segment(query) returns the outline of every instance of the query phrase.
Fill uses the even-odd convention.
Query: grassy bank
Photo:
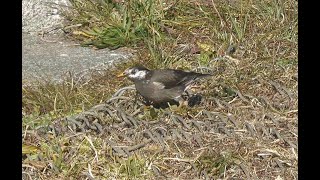
[[[275,140],[269,141],[260,137],[252,138],[242,135],[238,139],[216,140],[221,136],[209,133],[213,151],[191,150],[186,147],[174,149],[177,145],[168,143],[171,151],[160,154],[155,145],[128,158],[120,158],[112,154],[112,149],[105,145],[105,138],[92,135],[79,135],[79,139],[71,141],[69,136],[50,136],[45,138],[37,134],[38,129],[55,121],[60,118],[87,110],[96,105],[105,102],[118,89],[131,83],[127,80],[121,81],[114,78],[116,74],[138,62],[150,68],[177,68],[192,70],[198,67],[207,67],[214,70],[215,76],[207,82],[202,82],[206,89],[203,93],[205,99],[216,98],[233,105],[231,109],[224,109],[216,104],[208,102],[192,109],[183,109],[179,114],[186,119],[197,114],[204,109],[210,111],[233,114],[238,122],[241,131],[247,126],[246,122],[254,123],[266,114],[271,112],[282,123],[287,125],[279,127],[281,133],[294,133],[297,126],[297,98],[298,10],[297,1],[285,0],[241,1],[215,1],[211,0],[191,1],[134,0],[124,1],[72,0],[73,10],[65,15],[69,21],[68,28],[64,28],[70,38],[89,48],[130,48],[136,51],[136,58],[125,64],[119,65],[114,69],[103,74],[94,74],[89,82],[75,82],[71,77],[61,84],[43,83],[37,86],[23,87],[23,143],[28,149],[25,154],[23,171],[33,177],[64,179],[69,178],[81,179],[88,170],[98,179],[155,179],[154,171],[150,169],[152,163],[170,178],[193,179],[201,176],[178,168],[182,160],[192,160],[198,169],[205,170],[210,177],[219,178],[237,177],[247,179],[249,175],[264,178],[288,177],[290,179],[297,178],[297,158],[292,149]],[[271,162],[276,157],[281,157],[280,161],[289,163],[284,170],[277,170]],[[251,96],[249,102],[243,103],[238,92]],[[249,170],[239,171],[233,166],[245,163]],[[255,154],[263,150],[274,155],[261,157]],[[99,155],[99,163],[92,163],[96,155],[92,151],[92,146]],[[71,149],[76,149],[77,155],[69,158]],[[260,98],[264,98],[267,105],[262,105]],[[230,52],[230,47],[236,47],[236,52]],[[271,124],[262,121],[266,127]],[[290,101],[286,99],[290,95]],[[240,147],[246,147],[242,151]],[[187,117],[186,112],[190,113]]]

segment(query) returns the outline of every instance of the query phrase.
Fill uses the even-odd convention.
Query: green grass
[[[216,112],[230,113],[234,115],[241,127],[245,127],[244,121],[264,122],[256,118],[267,112],[274,112],[280,120],[285,119],[287,125],[296,126],[296,115],[291,113],[297,111],[297,82],[292,79],[297,76],[298,32],[298,5],[296,1],[288,0],[236,1],[205,0],[199,1],[131,0],[120,2],[113,0],[96,1],[92,0],[72,0],[73,9],[72,13],[65,14],[69,21],[69,25],[80,24],[82,25],[67,29],[71,38],[89,47],[114,49],[126,47],[136,50],[136,58],[129,62],[120,65],[102,75],[94,74],[90,82],[76,82],[72,77],[60,84],[40,83],[36,86],[23,87],[22,112],[23,143],[26,147],[23,164],[36,167],[27,172],[34,177],[64,179],[69,178],[73,179],[86,178],[90,163],[93,175],[98,179],[155,179],[154,175],[149,168],[151,164],[174,178],[197,178],[194,173],[189,174],[179,169],[181,163],[172,161],[168,163],[165,158],[185,159],[177,156],[182,154],[195,162],[198,168],[217,178],[229,177],[240,172],[234,169],[239,160],[252,168],[259,178],[275,179],[280,173],[269,169],[268,159],[260,160],[255,155],[260,149],[270,149],[284,154],[285,160],[294,164],[294,168],[285,171],[280,177],[294,178],[297,172],[297,161],[289,149],[284,148],[276,141],[269,143],[260,138],[254,139],[244,136],[239,139],[218,139],[221,137],[207,132],[209,144],[206,148],[211,148],[215,153],[196,154],[202,149],[195,151],[188,146],[178,149],[175,141],[169,143],[170,151],[159,154],[155,153],[156,144],[128,158],[120,158],[114,155],[110,147],[104,144],[107,137],[79,135],[75,138],[71,138],[67,135],[58,138],[49,133],[45,137],[37,135],[37,130],[60,118],[79,113],[107,100],[118,88],[131,84],[128,80],[115,79],[116,74],[138,62],[150,68],[170,68],[191,70],[200,66],[208,67],[216,70],[213,78],[203,82],[205,89],[203,95],[209,99],[214,97],[234,104],[232,109],[224,109],[212,104],[191,108],[183,108],[174,112],[187,119],[198,114],[203,109]],[[274,87],[270,86],[269,81],[277,81],[295,95],[291,102],[281,102]],[[152,120],[162,115],[163,111],[151,109],[137,116],[145,120]],[[254,97],[246,106],[239,103],[235,90]],[[236,46],[236,52],[231,55],[238,63],[222,58],[230,45]],[[267,98],[274,106],[272,110],[268,107],[264,108],[254,103],[261,97]],[[286,126],[281,131],[295,132]],[[95,150],[98,154],[99,162],[95,161]],[[246,176],[235,176],[246,180]],[[281,104],[289,104],[284,109]]]
[[[227,169],[231,166],[239,162],[239,158],[233,157],[235,156],[231,154],[233,153],[226,152],[222,152],[221,154],[215,156],[211,154],[204,154],[201,156],[199,158],[196,162],[196,166],[197,165],[199,169],[204,170],[209,174],[211,174],[214,176],[212,177],[218,178],[222,176],[225,171],[225,169]]]
[[[181,60],[176,51],[177,44],[192,44],[197,46],[197,43],[205,43],[212,46],[214,50],[225,51],[228,45],[234,44],[252,49],[246,45],[254,45],[256,49],[265,47],[258,47],[260,43],[264,45],[272,39],[284,43],[290,41],[297,42],[297,17],[294,17],[295,12],[291,9],[296,6],[296,2],[286,1],[264,1],[258,2],[248,1],[234,2],[230,4],[226,2],[215,1],[196,2],[152,0],[143,0],[145,1],[132,0],[119,3],[112,1],[106,1],[103,3],[99,3],[92,1],[81,0],[71,1],[75,7],[76,11],[70,18],[73,23],[82,23],[80,30],[94,38],[88,38],[75,36],[81,39],[86,39],[84,45],[93,45],[98,48],[118,48],[124,46],[129,46],[133,48],[142,48],[146,50],[150,57],[154,67],[168,67]],[[211,56],[201,52],[200,63],[205,65]]]

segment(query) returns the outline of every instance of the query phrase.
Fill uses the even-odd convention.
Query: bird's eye
[[[137,72],[137,69],[132,69],[131,73],[134,74],[138,73]]]

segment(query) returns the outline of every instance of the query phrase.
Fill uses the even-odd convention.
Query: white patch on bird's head
[[[147,70],[140,70],[135,68],[131,68],[126,70],[125,71],[125,75],[126,73],[127,77],[133,80],[139,79],[140,80],[145,79],[148,72]]]

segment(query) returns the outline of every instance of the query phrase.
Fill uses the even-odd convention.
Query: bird
[[[184,100],[183,93],[189,95],[187,91],[191,88],[193,83],[199,79],[207,77],[212,76],[211,74],[205,74],[194,72],[189,72],[181,70],[171,69],[159,69],[151,70],[141,65],[135,65],[135,66],[128,68],[116,77],[126,77],[133,82],[138,93],[142,96],[145,101],[146,105],[152,105],[155,107],[161,107],[165,106],[169,104],[181,105]]]

